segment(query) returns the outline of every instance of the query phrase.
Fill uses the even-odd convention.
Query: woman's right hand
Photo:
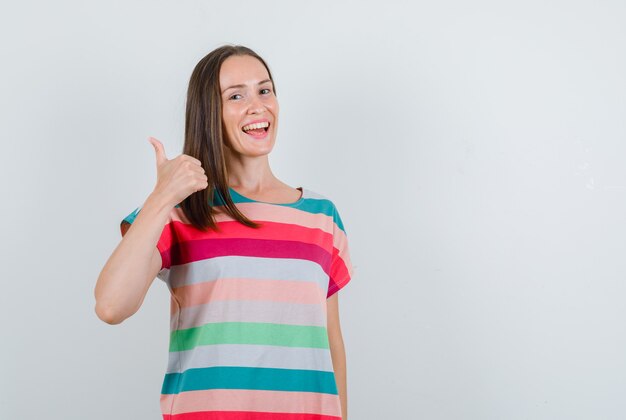
[[[171,160],[166,158],[164,147],[160,141],[153,137],[149,137],[148,139],[155,149],[157,170],[157,183],[153,193],[161,196],[170,203],[173,207],[195,192],[200,191],[208,187],[208,179],[199,159],[183,154]]]

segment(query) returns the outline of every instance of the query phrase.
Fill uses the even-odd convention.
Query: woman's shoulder
[[[318,190],[313,190],[306,187],[302,187],[309,193],[309,198],[314,198],[322,200],[326,200],[330,202],[332,202],[332,196],[326,193],[327,192],[322,192]]]
[[[312,190],[305,187],[302,188],[305,190],[305,195],[304,197],[308,199],[309,204],[315,205],[316,208],[330,215],[332,215],[338,212],[335,202],[332,196],[326,193],[321,192],[316,190]]]

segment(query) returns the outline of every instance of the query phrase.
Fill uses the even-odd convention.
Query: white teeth
[[[253,129],[264,128],[269,127],[269,123],[267,122],[262,122],[260,123],[250,124],[243,127],[243,131],[247,131]]]

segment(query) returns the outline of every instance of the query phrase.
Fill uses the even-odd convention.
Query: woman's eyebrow
[[[243,88],[247,85],[242,84],[238,84],[229,87],[223,90],[222,93],[223,93],[230,89],[239,88]],[[260,82],[256,85],[260,85],[271,81],[270,79],[266,79]]]

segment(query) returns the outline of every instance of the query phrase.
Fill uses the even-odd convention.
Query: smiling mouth
[[[254,135],[260,135],[264,133],[268,132],[269,129],[271,125],[271,123],[268,123],[268,127],[261,128],[245,131],[242,127],[241,131],[247,134]]]

